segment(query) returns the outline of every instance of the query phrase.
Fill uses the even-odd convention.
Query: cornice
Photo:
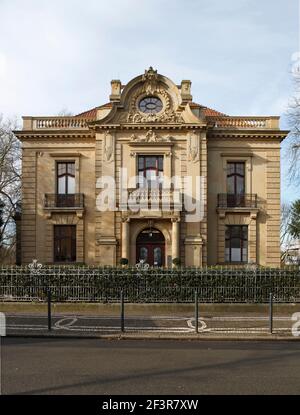
[[[258,139],[262,138],[269,139],[280,139],[281,141],[286,138],[290,131],[282,130],[232,130],[228,131],[228,130],[208,130],[208,139],[216,138],[219,139],[221,138],[226,139],[230,138],[231,139]]]
[[[196,129],[206,130],[206,125],[200,124],[188,124],[184,123],[180,124],[166,124],[156,123],[122,124],[97,124],[97,121],[89,124],[90,129],[95,131],[106,130],[150,130],[148,129],[157,130],[182,130],[186,129],[190,130],[191,129],[195,130]]]
[[[14,131],[14,133],[18,139],[23,140],[31,140],[42,139],[46,140],[49,139],[79,139],[77,138],[89,140],[95,140],[95,136],[94,132],[88,130],[84,131],[64,130],[49,131],[42,130],[44,131],[28,130],[23,130],[21,131]]]

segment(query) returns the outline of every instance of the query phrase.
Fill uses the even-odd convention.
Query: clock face
[[[139,110],[144,113],[151,114],[159,113],[162,110],[163,106],[162,102],[159,98],[151,96],[150,96],[143,98],[139,103]]]

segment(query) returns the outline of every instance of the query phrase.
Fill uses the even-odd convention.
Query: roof
[[[97,112],[98,109],[112,108],[113,104],[111,103],[106,103],[104,105],[90,109],[90,110],[83,112],[74,117],[81,118],[92,120],[96,120]],[[198,108],[202,110],[203,110],[205,116],[208,117],[226,117],[227,115],[225,114],[205,106],[192,102],[190,104],[191,109],[192,108]]]
[[[112,104],[110,103],[108,103],[101,106],[96,107],[79,114],[78,113],[75,117],[79,118],[83,118],[92,120],[96,120],[97,112],[98,109],[107,108],[112,108]]]

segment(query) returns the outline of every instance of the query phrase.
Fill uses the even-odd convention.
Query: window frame
[[[77,259],[77,229],[76,225],[54,225],[53,228],[53,262],[56,263],[76,263]],[[57,230],[60,230],[68,228],[71,230],[70,235],[70,240],[71,238],[70,245],[70,253],[69,257],[72,259],[68,260],[67,257],[65,260],[60,257],[57,256],[57,244],[59,244],[60,245],[60,249],[61,251],[61,241],[68,239],[65,232],[65,235],[59,234],[61,235],[57,235]]]
[[[69,195],[76,194],[76,162],[73,160],[67,160],[69,161],[63,160],[58,160],[60,161],[56,161],[56,194],[59,195]],[[62,177],[66,178],[65,179],[65,192],[63,193],[59,193],[59,179]],[[75,191],[74,193],[70,193],[68,192],[69,182],[68,178],[70,177],[74,178],[74,183]],[[65,172],[63,175],[59,175],[59,165],[63,165],[62,164],[66,165]],[[68,172],[68,165],[74,165],[74,175],[73,175]]]
[[[227,194],[240,195],[245,195],[246,191],[246,165],[245,161],[240,161],[236,160],[238,161],[227,161],[226,176],[226,180]],[[233,193],[229,193],[228,188],[228,179],[230,178],[233,177],[234,179],[234,191]],[[237,182],[237,178],[239,177],[243,179],[243,192],[237,192],[237,186],[238,188]],[[243,174],[238,173],[237,165],[243,165]],[[230,165],[234,165],[234,172],[229,174],[229,167]]]
[[[138,187],[141,188],[141,184],[139,179],[140,177],[140,172],[143,172],[143,176],[148,188],[147,171],[155,171],[155,175],[158,180],[159,178],[159,173],[162,173],[162,177],[164,173],[164,155],[155,155],[149,154],[143,155],[145,154],[139,154],[137,157],[137,167],[138,183]],[[146,162],[147,158],[151,158],[156,159],[155,167],[147,167],[147,163]],[[144,167],[140,168],[140,160],[143,159],[143,166]],[[159,167],[159,162],[161,159],[162,168]],[[161,188],[163,184],[159,183],[159,188]]]
[[[225,263],[240,264],[244,264],[248,263],[249,254],[248,250],[249,246],[249,229],[248,225],[226,225],[225,230]],[[240,241],[239,253],[240,259],[239,261],[232,261],[232,240],[234,239],[239,239]],[[238,236],[233,236],[232,233],[233,228],[240,228],[239,234],[239,238],[236,237]],[[247,249],[246,254],[246,258],[247,259],[243,260],[244,253],[243,255],[243,251],[245,248],[245,244]],[[229,259],[227,261],[227,249],[229,249]],[[230,231],[230,235],[228,239],[227,237],[227,233],[228,229]],[[247,236],[245,240],[244,236],[244,230],[246,230],[246,234]],[[229,248],[227,246],[227,241],[229,241]]]

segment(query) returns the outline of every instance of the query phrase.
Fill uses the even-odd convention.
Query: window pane
[[[61,194],[65,194],[66,192],[66,185],[65,176],[63,176],[58,179],[58,193]]]
[[[145,247],[141,247],[140,250],[139,260],[142,260],[147,261],[148,257],[148,249]]]
[[[75,194],[75,177],[68,176],[67,181],[68,179],[68,194]]]
[[[147,157],[146,160],[146,168],[152,168],[150,167],[156,168],[156,158],[154,157]]]
[[[231,238],[238,237],[236,238],[240,238],[241,228],[240,226],[232,226],[230,227],[231,233]]]
[[[160,247],[158,247],[154,249],[154,266],[161,266],[162,264],[162,251]]]
[[[241,260],[241,249],[239,248],[232,248],[231,251],[231,261],[234,262],[240,262]]]
[[[230,175],[234,173],[235,171],[235,167],[234,163],[227,163],[227,175]]]
[[[58,163],[57,166],[57,170],[58,176],[60,176],[64,174],[66,174],[66,163]]]
[[[225,260],[226,262],[230,262],[230,251],[229,247],[226,247],[225,252]]]
[[[158,160],[158,169],[161,171],[163,171],[163,157],[159,157]]]
[[[239,176],[237,176],[236,179],[236,184],[237,182],[236,189],[236,193],[239,194],[244,194],[245,192],[245,187],[244,178]]]
[[[245,166],[245,164],[243,163],[236,163],[236,173],[240,175],[244,176]]]
[[[75,163],[68,163],[68,174],[71,175],[75,176]]]
[[[148,181],[153,181],[153,182],[157,181],[156,170],[147,170],[146,173],[146,177]]]
[[[138,168],[139,170],[144,169],[144,157],[139,157],[138,162]]]
[[[235,192],[234,180],[234,176],[232,176],[227,178],[227,193],[232,194],[236,193]]]

